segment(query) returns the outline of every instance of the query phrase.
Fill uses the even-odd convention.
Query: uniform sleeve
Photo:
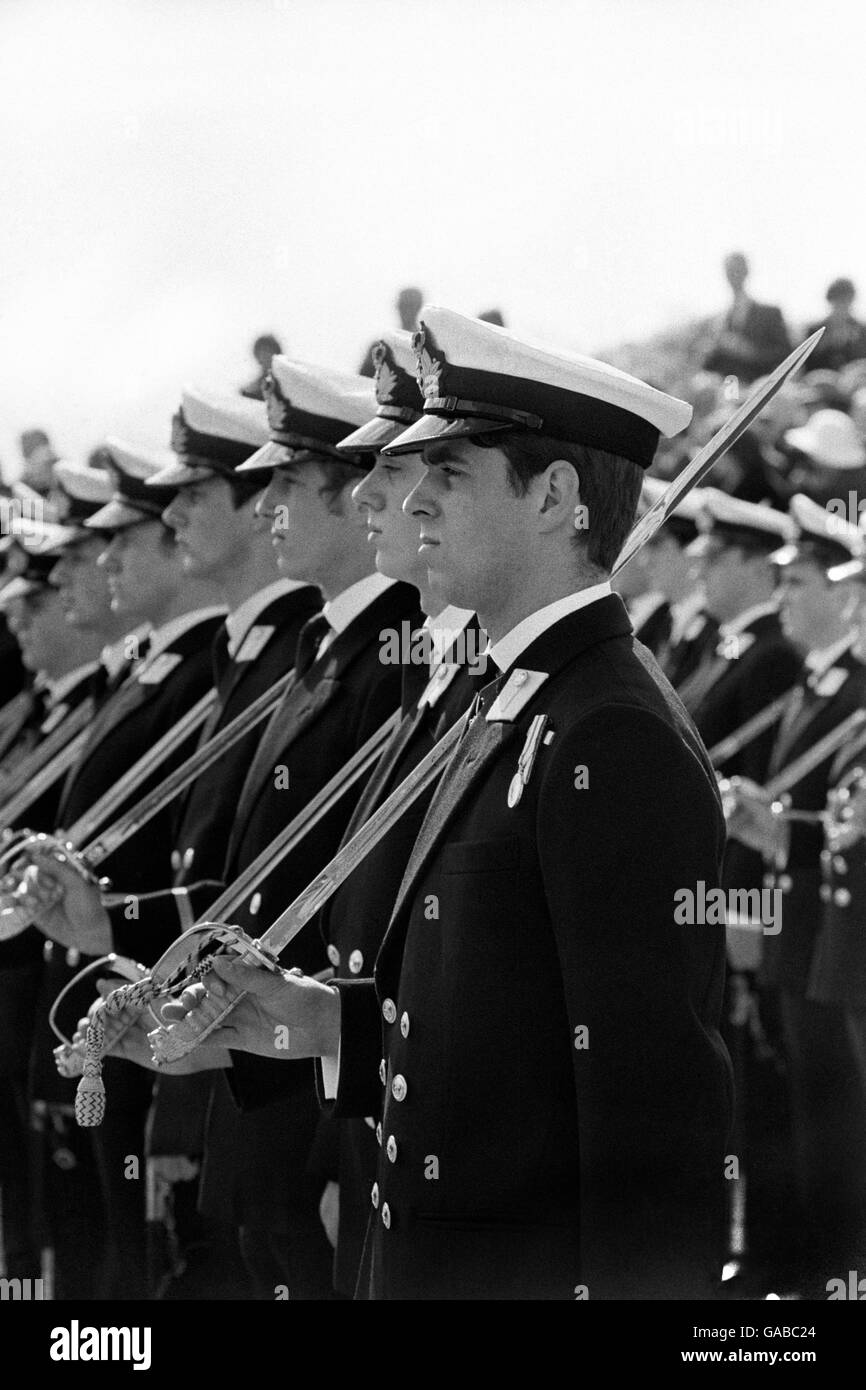
[[[555,936],[568,1016],[579,1132],[582,1277],[591,1298],[697,1298],[709,1296],[711,1278],[720,1271],[724,1144],[729,1123],[730,1089],[728,1057],[717,1033],[724,965],[724,926],[677,925],[678,891],[718,884],[719,815],[715,794],[700,763],[675,730],[647,711],[609,707],[586,718],[556,744],[539,796],[537,835],[544,887]]]

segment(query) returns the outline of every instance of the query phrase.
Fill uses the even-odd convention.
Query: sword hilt
[[[148,1035],[154,1062],[161,1065],[179,1060],[191,1051],[219,1026],[244,995],[245,991],[239,991],[217,1000],[206,992],[201,1003],[182,1020],[168,1025],[161,1023]],[[279,969],[277,959],[257,941],[238,928],[225,924],[210,923],[191,930],[197,934],[208,928],[204,944],[216,943],[215,948],[202,955],[193,969],[187,973],[182,981],[177,980],[175,971],[170,986],[170,993],[176,993],[203,979],[211,970],[215,959],[230,952],[272,971]]]

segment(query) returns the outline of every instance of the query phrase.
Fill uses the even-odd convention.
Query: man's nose
[[[433,515],[435,508],[435,502],[429,488],[429,479],[423,476],[403,501],[402,508],[403,512],[409,515],[420,517]]]

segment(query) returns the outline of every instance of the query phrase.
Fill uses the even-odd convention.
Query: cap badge
[[[375,370],[375,390],[377,399],[380,404],[388,404],[394,401],[397,393],[399,382],[398,376],[389,359],[387,345],[383,343],[376,343],[372,353]]]
[[[273,375],[269,373],[263,385],[269,429],[273,435],[288,432],[290,427],[290,405],[282,394],[280,387]]]
[[[173,416],[170,445],[173,451],[180,455],[185,455],[193,452],[191,434],[181,409]]]
[[[434,356],[427,347],[427,333],[423,327],[415,333],[413,340],[413,347],[416,353],[417,377],[420,389],[424,398],[434,398],[440,395],[440,380],[445,360],[440,356]]]

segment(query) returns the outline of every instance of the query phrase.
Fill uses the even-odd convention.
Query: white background
[[[396,287],[418,282],[429,299],[472,313],[501,305],[511,327],[590,352],[725,306],[719,262],[725,250],[742,246],[754,262],[753,293],[782,304],[793,323],[821,315],[828,279],[848,273],[866,287],[864,162],[866,30],[862,6],[777,0],[162,0],[0,0],[0,457],[8,476],[18,470],[15,435],[32,424],[46,426],[64,453],[78,457],[108,431],[164,443],[179,387],[187,380],[235,386],[253,375],[248,345],[258,331],[275,330],[295,356],[355,369],[368,342],[392,322]]]

